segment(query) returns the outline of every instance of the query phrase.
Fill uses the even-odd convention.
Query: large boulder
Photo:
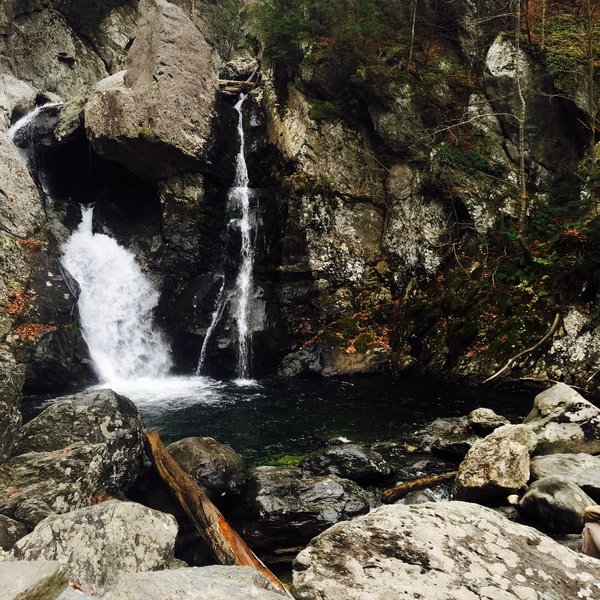
[[[524,488],[530,477],[530,453],[535,446],[535,435],[524,425],[507,425],[497,429],[485,438],[474,444],[460,465],[455,485],[456,497],[463,500],[487,502],[493,502],[501,499]]]
[[[210,47],[182,9],[164,0],[141,0],[139,8],[138,32],[126,59],[126,71],[110,77],[98,85],[85,107],[84,114],[86,132],[93,147],[101,155],[121,163],[144,179],[153,182],[169,177],[179,172],[207,169],[208,153],[212,143],[212,132],[218,81],[213,70]]]
[[[548,476],[534,482],[520,500],[519,509],[522,514],[535,521],[544,529],[557,532],[580,532],[583,527],[582,513],[585,508],[595,503],[578,485],[559,476]]]
[[[577,453],[600,454],[600,409],[586,400],[577,392],[566,384],[559,383],[537,395],[534,400],[534,407],[523,421],[537,437],[536,454]]]
[[[242,490],[247,478],[246,466],[243,457],[236,452],[229,446],[218,442],[212,438],[206,437],[188,437],[171,444],[167,448],[172,456],[191,477],[205,489],[211,498],[216,499],[225,494],[239,494]]]
[[[109,390],[80,393],[60,400],[32,421],[23,429],[18,442],[19,454],[0,466],[0,512],[18,520],[31,528],[51,513],[62,513],[88,505],[95,496],[119,493],[133,482],[140,472],[143,449],[143,429],[139,413],[131,402]]]
[[[550,476],[557,476],[564,480],[575,483],[598,502],[600,501],[600,457],[583,454],[553,454],[533,457],[531,461],[531,477],[535,480]]]
[[[300,467],[305,470],[317,475],[334,475],[354,481],[360,484],[373,484],[386,479],[391,475],[391,469],[381,455],[374,451],[357,444],[343,444],[324,448],[309,455],[301,462]]]
[[[0,562],[0,581],[1,599],[6,600],[55,600],[63,590],[67,587],[68,581],[66,574],[58,562],[42,560],[38,561],[14,561]]]
[[[143,449],[143,424],[138,409],[129,399],[108,389],[102,389],[74,394],[58,399],[38,416],[21,428],[18,440],[13,451],[13,456],[29,452],[48,452],[61,449],[83,441],[87,445],[106,444],[116,453],[120,454],[120,460],[130,468],[141,461]]]
[[[16,558],[27,560],[54,560],[61,564],[72,580],[88,592],[101,594],[119,579],[121,574],[169,568],[172,561],[177,527],[176,521],[173,517],[134,503],[111,500],[94,506],[73,511],[67,514],[48,517],[37,526],[33,532],[19,541],[12,552]]]
[[[369,511],[369,504],[366,493],[354,482],[334,476],[307,477],[300,469],[291,467],[259,467],[251,471],[250,479],[241,503],[244,511],[238,519],[240,534],[253,548],[268,549],[296,547],[307,542],[318,533],[341,520],[347,520]]]
[[[275,590],[267,579],[255,570],[248,567],[220,566],[199,567],[195,567],[157,572],[136,573],[126,575],[103,596],[103,600],[164,600],[168,598],[183,598],[191,600],[277,600],[284,596]]]
[[[468,427],[476,434],[482,436],[486,436],[502,426],[510,424],[510,422],[504,417],[496,414],[492,409],[486,408],[479,408],[470,412],[468,416]]]
[[[294,597],[300,600],[328,599],[359,600],[393,598],[421,598],[425,600],[476,600],[480,598],[501,598],[505,600],[518,600],[544,598],[591,598],[600,595],[600,562],[571,551],[534,529],[511,522],[493,510],[463,502],[446,502],[407,506],[395,505],[378,508],[368,515],[334,526],[316,538],[298,555],[294,569]]]

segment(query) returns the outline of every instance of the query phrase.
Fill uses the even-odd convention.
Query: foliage
[[[285,455],[278,456],[270,459],[265,462],[265,465],[272,466],[298,466],[306,456],[306,454],[287,454]]]
[[[469,171],[473,171],[497,177],[504,175],[506,171],[506,166],[503,162],[488,160],[480,150],[464,151],[458,148],[442,143],[434,147],[435,156],[439,163],[453,169],[461,169]]]

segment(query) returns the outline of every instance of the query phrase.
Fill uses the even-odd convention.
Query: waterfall
[[[83,333],[99,376],[106,382],[165,376],[171,367],[170,351],[162,335],[154,326],[152,313],[158,302],[159,294],[148,281],[136,261],[134,255],[107,235],[92,233],[93,207],[82,207],[82,220],[78,228],[65,243],[63,247],[62,263],[79,284],[81,290],[78,303]]]
[[[247,96],[241,94],[235,108],[238,113],[238,133],[240,141],[240,147],[236,163],[236,172],[234,184],[229,193],[229,200],[233,206],[238,205],[241,209],[241,216],[239,223],[241,233],[240,268],[236,281],[237,297],[237,307],[235,315],[238,338],[238,356],[237,373],[239,378],[244,379],[249,376],[250,351],[249,312],[249,303],[253,285],[254,249],[252,235],[252,217],[250,203],[250,190],[248,186],[249,180],[245,154],[245,137],[243,127],[243,119],[242,106]]]
[[[36,118],[41,111],[47,108],[60,105],[60,102],[48,102],[48,103],[38,106],[34,109],[19,119],[8,129],[7,134],[10,139],[16,141],[15,139],[18,133],[26,132],[29,126]]]
[[[240,146],[236,161],[235,179],[228,195],[228,205],[231,210],[239,211],[240,216],[235,222],[241,233],[240,264],[234,290],[227,294],[225,278],[218,295],[214,312],[203,343],[197,370],[197,374],[201,374],[204,366],[208,346],[215,329],[223,315],[227,303],[233,298],[235,299],[234,316],[237,332],[237,363],[236,372],[239,380],[246,380],[250,374],[251,343],[250,320],[251,307],[250,302],[254,286],[253,279],[254,257],[255,252],[253,239],[255,216],[251,206],[251,192],[245,154],[245,140],[242,108],[247,96],[242,93],[234,107],[238,114],[238,133]]]

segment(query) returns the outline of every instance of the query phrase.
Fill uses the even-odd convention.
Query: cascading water
[[[82,207],[82,222],[63,247],[63,264],[79,284],[81,290],[78,303],[84,336],[99,376],[106,382],[133,380],[146,377],[161,377],[167,375],[171,367],[170,351],[161,333],[154,327],[152,313],[158,302],[159,294],[147,280],[137,263],[133,254],[117,244],[115,240],[103,234],[94,234],[92,230],[93,207]]]
[[[225,307],[231,299],[235,299],[234,315],[237,332],[237,363],[236,372],[240,381],[245,381],[250,375],[251,349],[250,314],[251,310],[250,301],[254,286],[253,275],[255,248],[253,235],[256,218],[251,206],[252,191],[249,187],[249,178],[245,154],[245,139],[242,108],[247,96],[242,93],[234,108],[238,114],[238,131],[240,146],[236,161],[235,179],[228,195],[228,202],[231,209],[240,211],[240,217],[236,221],[241,236],[240,265],[234,289],[231,293],[227,293],[225,279],[218,295],[215,309],[202,346],[197,373],[202,373],[205,364],[207,349],[214,331],[223,315]]]

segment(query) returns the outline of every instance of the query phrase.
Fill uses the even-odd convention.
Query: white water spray
[[[61,102],[49,102],[45,104],[38,106],[34,109],[19,119],[8,129],[7,134],[10,139],[14,140],[16,134],[30,125],[36,118],[41,111],[47,108],[61,105]]]
[[[99,376],[106,382],[133,380],[146,377],[164,377],[172,366],[169,349],[161,333],[154,327],[152,313],[158,302],[159,294],[147,280],[131,252],[120,246],[114,239],[102,234],[94,234],[92,230],[93,207],[82,207],[82,222],[63,247],[62,263],[79,284],[81,289],[78,303],[83,333]]]

